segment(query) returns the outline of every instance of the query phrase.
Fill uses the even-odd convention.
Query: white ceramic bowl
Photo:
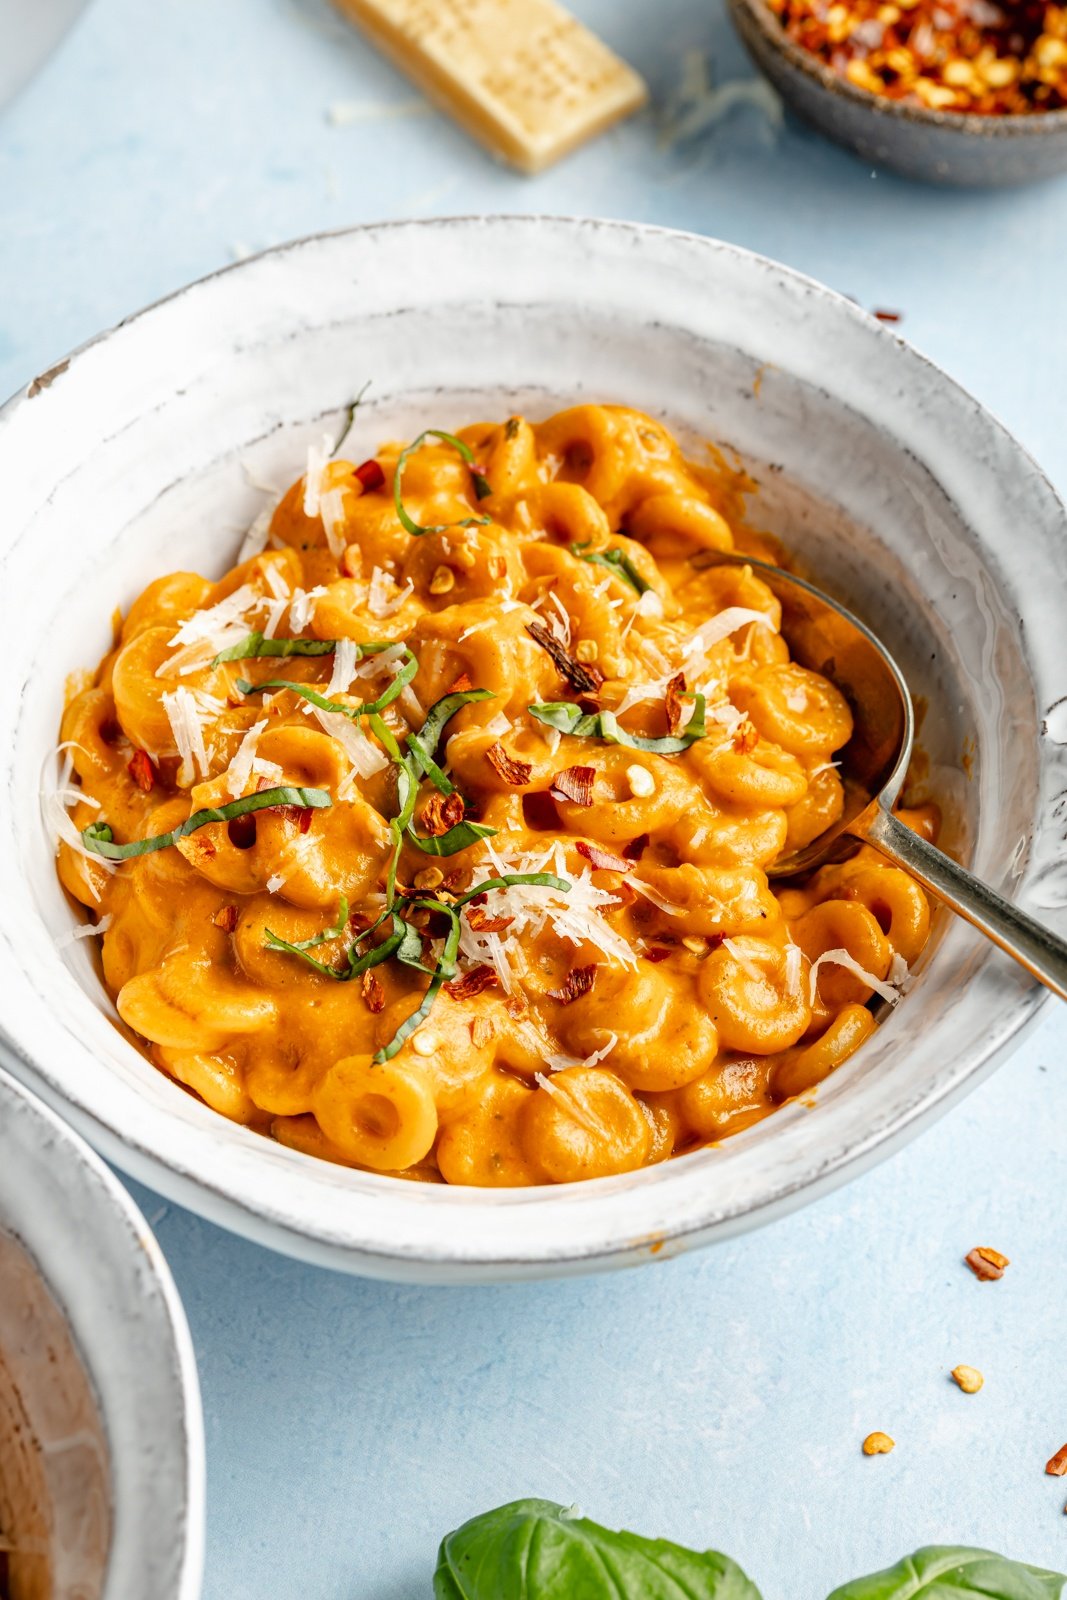
[[[41,766],[56,737],[66,673],[97,660],[110,641],[110,613],[160,572],[182,567],[218,574],[232,562],[244,527],[264,503],[241,466],[280,485],[301,472],[307,446],[370,378],[355,447],[522,406],[537,416],[583,396],[629,402],[664,418],[692,441],[711,436],[735,446],[761,479],[755,515],[785,533],[827,583],[888,638],[930,709],[922,731],[957,846],[989,881],[1067,932],[1067,880],[1051,806],[1067,787],[1067,575],[1065,511],[1034,464],[994,420],[938,370],[844,299],[781,267],[716,241],[613,222],[494,218],[380,226],[300,242],[214,276],[138,316],[37,380],[0,415],[0,630],[8,669],[0,677],[0,746],[8,755],[0,806],[0,1018],[26,1078],[126,1169],[223,1224],[308,1259],[384,1277],[446,1281],[582,1270],[735,1233],[795,1206],[886,1153],[983,1076],[1037,1011],[1041,993],[962,925],[945,926],[912,992],[861,1053],[820,1088],[816,1105],[794,1104],[740,1136],[646,1172],[568,1187],[494,1192],[421,1186],[316,1162],[221,1119],[155,1071],[115,1029],[86,944],[56,947],[73,916],[58,887],[36,800]]]
[[[14,1600],[195,1600],[199,1596],[203,1549],[204,1462],[199,1392],[189,1333],[169,1271],[142,1216],[100,1160],[54,1114],[0,1070],[0,1531],[13,1544],[7,1592]]]
[[[42,65],[84,9],[88,0],[0,0],[0,39],[4,43],[0,53],[0,108],[16,94]]]

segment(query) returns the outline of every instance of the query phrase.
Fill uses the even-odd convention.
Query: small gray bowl
[[[1020,116],[982,116],[931,110],[885,99],[853,85],[788,37],[766,0],[727,0],[730,14],[750,55],[792,108],[805,120],[870,162],[931,183],[966,186],[1006,186],[1034,181],[1067,170],[1067,110]]]

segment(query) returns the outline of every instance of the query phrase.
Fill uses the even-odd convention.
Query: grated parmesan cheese
[[[784,977],[786,990],[791,996],[798,997],[802,991],[802,967],[803,953],[800,947],[795,944],[791,943],[786,947],[784,966]]]
[[[767,982],[767,973],[759,967],[754,960],[750,959],[734,940],[725,937],[722,946],[749,977],[758,982]]]
[[[373,569],[368,591],[367,606],[370,614],[378,618],[385,618],[395,613],[414,590],[414,583],[410,578],[400,590],[391,575],[377,565]]]
[[[627,880],[632,888],[668,915],[675,916],[687,915],[687,909],[672,902],[649,885],[635,876],[630,876]]]
[[[554,588],[547,593],[547,599],[555,605],[555,614],[547,614],[547,622],[552,632],[565,648],[569,648],[572,636],[571,621],[569,614],[556,593]]]
[[[76,925],[55,939],[56,948],[64,948],[78,941],[96,936],[103,936],[111,925],[113,918],[111,913],[107,913],[94,924],[82,923]]]
[[[600,909],[618,904],[617,898],[593,884],[589,868],[578,874],[567,867],[561,844],[556,844],[540,854],[510,854],[495,851],[489,841],[483,841],[485,853],[480,864],[489,875],[528,874],[550,871],[571,883],[568,892],[537,885],[514,885],[490,894],[491,915],[513,918],[504,938],[495,933],[475,932],[462,918],[460,951],[470,961],[492,965],[505,992],[511,993],[526,964],[521,942],[524,936],[535,938],[549,925],[556,936],[574,945],[589,943],[611,962],[636,969],[637,959],[629,944],[605,921]]]
[[[836,948],[823,952],[811,966],[809,977],[809,1004],[814,1006],[817,994],[818,980],[818,970],[825,964],[840,965],[857,977],[861,982],[878,994],[890,1004],[896,1004],[901,997],[899,990],[889,982],[881,980],[860,965],[845,948]]]
[[[202,722],[196,696],[183,686],[162,695],[162,703],[170,724],[175,746],[181,761],[177,782],[183,787],[189,787],[195,780],[194,762],[203,778],[208,774],[209,764],[204,742]]]
[[[509,718],[502,712],[497,712],[481,731],[485,734],[498,739],[506,736],[513,731],[513,725]]]
[[[538,1072],[535,1076],[535,1080],[540,1088],[544,1090],[565,1113],[595,1137],[600,1137],[604,1130],[582,1099],[576,1086],[569,1082],[566,1087],[561,1083],[555,1083],[545,1074]]]
[[[290,599],[291,590],[283,572],[272,562],[264,562],[260,568],[263,580],[275,600]]]
[[[323,493],[323,474],[331,458],[332,450],[332,442],[329,435],[323,434],[320,446],[312,445],[308,447],[304,484],[303,507],[304,515],[309,518],[317,517],[320,513],[320,506]]]
[[[342,713],[326,711],[316,706],[310,706],[311,713],[326,733],[333,737],[341,747],[355,773],[364,778],[370,777],[388,765],[388,759],[371,740],[367,737]]]
[[[156,676],[184,675],[198,670],[223,650],[236,643],[249,631],[250,616],[270,604],[268,598],[260,594],[250,585],[245,584],[213,606],[197,611],[182,624],[168,642],[178,652],[157,669]]]
[[[226,770],[221,776],[231,797],[235,799],[243,796],[251,777],[259,740],[268,725],[264,718],[247,731]]]
[[[303,633],[311,622],[317,600],[327,593],[326,586],[318,585],[307,591],[299,588],[294,591],[290,600],[290,626],[292,633],[297,635]]]
[[[84,801],[98,807],[99,803],[70,784],[74,766],[69,753],[71,742],[66,742],[48,756],[42,773],[39,793],[43,820],[47,829],[55,840],[57,850],[60,842],[65,843],[72,852],[112,873],[117,870],[118,864],[96,854],[85,847],[80,832],[68,814],[67,807]],[[46,774],[47,764],[57,755],[62,755],[62,762],[55,786],[48,787]],[[84,876],[86,885],[95,900],[100,898],[90,875],[86,872]]]
[[[331,678],[325,692],[325,698],[333,698],[348,691],[354,678],[357,661],[357,652],[355,643],[350,638],[338,639]]]
[[[342,488],[332,488],[321,493],[319,503],[321,517],[329,549],[334,558],[339,561],[345,550],[348,542],[345,536],[346,522],[344,503],[344,494]]]

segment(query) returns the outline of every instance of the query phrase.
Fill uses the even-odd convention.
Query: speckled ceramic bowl
[[[203,1535],[203,1449],[199,1396],[190,1338],[170,1274],[142,1216],[97,1157],[44,1106],[0,1069],[0,1548],[6,1556],[6,1597],[18,1600],[195,1600],[200,1593]]]
[[[226,570],[265,498],[248,479],[283,485],[302,471],[307,451],[369,378],[352,448],[522,407],[536,417],[582,397],[629,402],[667,420],[697,452],[708,436],[732,444],[761,481],[751,514],[800,549],[814,571],[888,639],[929,708],[922,732],[954,844],[990,882],[1067,932],[1067,868],[1053,802],[1067,790],[1067,579],[1065,511],[1040,471],[988,413],[903,341],[844,299],[776,264],[708,239],[615,222],[490,218],[379,226],[303,241],[226,271],[141,314],[35,380],[0,413],[0,628],[8,668],[0,677],[0,969],[0,1019],[25,1077],[125,1168],[216,1220],[297,1255],[364,1273],[432,1281],[535,1275],[629,1262],[740,1231],[797,1205],[885,1154],[982,1077],[1037,1012],[1042,993],[963,925],[946,923],[911,992],[860,1053],[809,1097],[723,1144],[636,1174],[564,1187],[489,1192],[415,1184],[318,1162],[222,1119],[153,1068],[115,1027],[88,941],[68,942],[74,915],[59,888],[37,801],[42,767],[55,743],[67,673],[97,660],[109,645],[111,612],[168,569]]]
[[[972,186],[1005,186],[1031,182],[1067,170],[1067,111],[1010,117],[990,117],[935,111],[891,101],[857,88],[789,38],[766,0],[727,0],[730,14],[751,56],[792,108],[808,122],[867,161],[932,183]]]

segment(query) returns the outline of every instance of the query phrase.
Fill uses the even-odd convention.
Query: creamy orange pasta
[[[324,444],[221,581],[182,571],[155,580],[132,605],[94,679],[69,701],[60,736],[67,763],[57,862],[64,887],[98,919],[104,979],[123,1021],[156,1065],[219,1112],[306,1153],[382,1172],[472,1186],[553,1183],[626,1172],[742,1129],[824,1078],[870,1035],[874,994],[893,1000],[928,935],[928,903],[914,882],[866,848],[800,886],[771,887],[766,868],[838,818],[844,795],[835,757],[851,737],[851,710],[830,681],[790,661],[774,594],[748,567],[693,564],[709,551],[768,552],[742,529],[737,481],[719,467],[690,464],[663,426],[628,408],[588,405],[533,424],[519,417],[387,446],[358,466]],[[908,818],[929,833],[933,813]]]

